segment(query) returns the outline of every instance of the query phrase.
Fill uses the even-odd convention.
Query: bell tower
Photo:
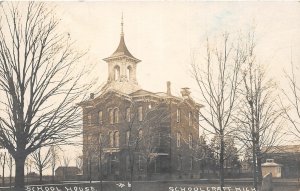
[[[105,85],[106,89],[114,89],[122,92],[128,94],[138,90],[141,89],[138,85],[136,75],[136,71],[137,65],[140,61],[140,60],[134,57],[129,51],[125,43],[123,27],[124,27],[123,15],[122,13],[121,24],[121,33],[119,45],[113,54],[107,58],[103,59],[103,60],[107,62],[108,66],[108,78],[106,86]]]

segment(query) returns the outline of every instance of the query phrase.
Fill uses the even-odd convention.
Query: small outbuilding
[[[272,173],[272,177],[277,178],[281,178],[282,176],[281,171],[282,173],[282,167],[283,165],[275,163],[274,160],[275,159],[267,159],[266,162],[261,165],[262,167],[262,176],[264,176],[270,173]]]

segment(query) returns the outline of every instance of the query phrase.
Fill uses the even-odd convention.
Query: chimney
[[[182,88],[181,93],[183,98],[185,99],[189,98],[190,93],[191,93],[188,87],[184,87],[186,88]]]
[[[167,95],[170,96],[171,96],[171,82],[169,81],[167,81]]]
[[[90,93],[90,99],[94,99],[94,93]]]

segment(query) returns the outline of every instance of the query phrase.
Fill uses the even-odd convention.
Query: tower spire
[[[124,36],[124,33],[123,28],[124,23],[123,19],[124,21],[123,17],[123,13],[122,11],[121,24],[121,36]]]

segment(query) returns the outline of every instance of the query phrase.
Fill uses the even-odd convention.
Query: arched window
[[[132,79],[132,68],[133,67],[129,66],[127,68],[126,76],[127,74],[127,79],[130,80]]]
[[[138,133],[138,137],[140,141],[143,137],[143,131],[140,129]]]
[[[98,140],[100,145],[104,144],[103,143],[103,137],[101,133],[99,133],[99,140]]]
[[[193,138],[191,133],[189,136],[189,148],[192,148],[193,144]]]
[[[138,120],[141,121],[143,120],[143,108],[144,107],[140,106],[138,108]]]
[[[176,113],[176,117],[178,124],[180,122],[181,114],[181,112],[179,108],[178,108]]]
[[[98,114],[98,123],[101,124],[103,123],[103,115],[102,111],[99,111]]]
[[[119,147],[119,131],[116,131],[114,134],[114,147]]]
[[[119,121],[119,109],[117,108],[115,108],[113,114],[114,118],[113,116],[114,120],[114,123],[118,123]]]
[[[180,147],[181,145],[181,133],[178,132],[177,135],[177,147]]]
[[[182,157],[183,156],[179,155],[178,156],[177,162],[178,160],[177,164],[178,162],[177,166],[178,164],[178,170],[181,170],[182,168]]]
[[[88,114],[88,125],[91,126],[92,124],[92,115],[90,114]]]
[[[109,132],[109,143],[110,147],[113,147],[114,143],[114,136],[113,132]]]
[[[109,118],[110,124],[113,124],[114,122],[114,110],[113,109],[109,109]]]
[[[192,116],[193,116],[191,111],[190,113],[189,111],[188,120],[189,126],[192,126],[193,125],[193,121]]]
[[[131,145],[129,145],[130,141],[130,131],[127,131],[126,134],[126,145],[129,146]]]
[[[131,112],[129,106],[126,110],[126,121],[129,122],[130,122],[131,118]]]
[[[193,165],[194,167],[193,162],[193,156],[191,156],[190,159],[190,169],[192,172],[193,169]]]
[[[114,68],[114,79],[115,81],[119,80],[120,74],[120,68],[117,64]]]

